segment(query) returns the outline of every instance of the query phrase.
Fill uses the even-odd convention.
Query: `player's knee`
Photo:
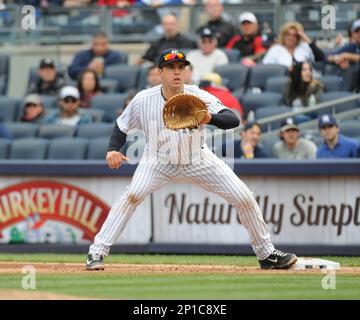
[[[127,201],[132,205],[138,205],[141,201],[142,200],[140,196],[135,193],[130,192],[127,197]]]

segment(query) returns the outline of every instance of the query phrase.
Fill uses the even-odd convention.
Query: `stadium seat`
[[[39,129],[38,136],[42,138],[50,139],[62,137],[72,137],[74,134],[76,129],[75,127],[56,124],[44,124],[39,127]]]
[[[216,73],[220,74],[222,78],[227,79],[227,87],[232,91],[239,89],[245,89],[248,73],[248,68],[238,63],[232,63],[230,64],[216,67],[214,70]]]
[[[341,91],[342,89],[342,84],[343,80],[341,77],[334,75],[324,75],[319,79],[324,85],[325,92]]]
[[[85,159],[86,154],[88,145],[88,139],[82,138],[59,138],[51,140],[49,147],[48,159],[75,160]]]
[[[137,90],[142,90],[146,88],[147,82],[147,75],[149,70],[149,66],[142,66],[139,70],[138,81],[137,86]]]
[[[348,120],[342,120],[339,124],[341,134],[342,134],[349,137],[355,137],[360,136],[360,120],[350,119]]]
[[[109,142],[109,138],[107,137],[101,137],[90,140],[88,149],[87,158],[87,159],[100,160],[105,160],[106,153]]]
[[[38,129],[38,125],[34,123],[18,122],[11,122],[6,124],[7,128],[11,131],[15,139],[22,138],[32,137],[36,137]]]
[[[89,139],[92,139],[100,137],[105,137],[109,138],[112,132],[114,125],[115,124],[109,123],[92,123],[88,124],[84,124],[79,126],[77,130],[76,135],[77,137],[81,137]]]
[[[273,152],[273,147],[276,142],[279,141],[279,136],[276,134],[270,134],[272,135],[263,136],[261,139],[260,145],[261,145],[264,151],[270,159],[274,157]]]
[[[105,79],[113,79],[118,81],[118,85],[116,91],[122,93],[127,91],[134,90],[137,88],[139,74],[140,66],[134,65],[117,64],[115,65],[111,65],[105,68]]]
[[[288,77],[284,76],[279,76],[275,77],[267,78],[265,88],[265,92],[274,92],[278,93],[283,94],[284,89],[286,84],[288,80]]]
[[[104,120],[104,121],[111,122],[115,121],[115,120],[118,116],[118,111],[123,109],[124,108],[124,104],[128,96],[128,94],[124,93],[123,94],[117,93],[112,93],[114,94],[110,94],[98,95],[92,98],[91,103],[91,109],[95,108],[96,109],[101,109],[105,111]]]
[[[17,112],[18,112],[19,100],[15,98],[4,96],[0,96],[0,121],[9,122],[11,122],[16,120]]]
[[[241,55],[239,50],[235,49],[230,49],[222,48],[224,49],[220,49],[227,55],[229,62],[230,63],[239,63]]]
[[[9,70],[10,60],[10,56],[6,54],[1,54],[0,57],[0,95],[6,95],[8,90],[9,76]]]
[[[105,110],[93,108],[90,108],[86,109],[86,112],[91,114],[94,122],[98,123],[104,121],[105,114]]]
[[[332,101],[338,99],[346,97],[353,95],[351,92],[345,91],[335,91],[333,92],[327,92],[322,95],[321,96],[319,101],[320,103],[328,101]],[[349,102],[341,103],[336,105],[336,108],[337,112],[341,112],[357,108],[359,107],[359,103],[356,99]],[[319,114],[322,114],[331,112],[332,107],[330,107],[319,111]]]
[[[49,142],[47,139],[37,138],[25,138],[19,139],[13,141],[11,145],[9,159],[27,159],[38,160],[45,159],[46,157]]]
[[[10,139],[0,138],[0,159],[7,159],[8,157],[10,147],[11,143],[11,141]]]
[[[118,81],[114,79],[106,79],[102,78],[104,79],[100,79],[100,87],[107,93],[111,93],[115,92],[118,86]]]
[[[285,76],[287,73],[287,69],[286,67],[282,65],[272,64],[267,64],[265,65],[261,64],[257,64],[257,65],[251,68],[250,71],[249,79],[249,83],[248,87],[251,88],[259,88],[262,92],[263,90],[264,92],[267,79],[276,76]]]
[[[242,97],[241,102],[243,108],[245,113],[246,117],[250,110],[254,111],[258,109],[259,108],[265,107],[270,105],[272,106],[281,105],[282,103],[282,96],[280,93],[272,92],[263,92],[258,94],[252,93],[247,93]]]
[[[262,107],[256,110],[255,111],[255,119],[258,120],[269,117],[277,115],[291,111],[290,110],[290,108],[285,106],[265,106],[267,107]],[[271,128],[272,130],[280,128],[281,120],[280,120],[272,122],[271,124]],[[262,129],[263,131],[267,131],[268,127],[268,125],[262,125]]]

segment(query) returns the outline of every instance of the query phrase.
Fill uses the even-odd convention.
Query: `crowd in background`
[[[336,120],[331,114],[320,115],[309,113],[286,119],[279,131],[279,141],[274,144],[271,155],[267,155],[259,145],[261,134],[261,126],[247,118],[241,103],[229,88],[227,81],[215,72],[217,67],[232,63],[230,54],[238,53],[239,59],[237,63],[249,68],[262,64],[273,64],[282,65],[287,68],[288,80],[284,85],[282,94],[284,103],[291,110],[299,110],[318,104],[325,89],[321,79],[322,69],[325,65],[342,78],[344,90],[355,93],[360,91],[360,19],[349,21],[348,40],[329,53],[325,53],[317,44],[316,40],[309,37],[301,24],[295,21],[285,23],[280,29],[278,35],[272,32],[262,33],[256,15],[250,12],[241,12],[236,25],[224,18],[224,8],[220,0],[207,0],[204,6],[209,20],[197,30],[196,41],[181,33],[178,16],[172,13],[162,16],[163,36],[151,44],[135,64],[147,68],[146,83],[143,89],[158,85],[161,81],[156,63],[160,53],[167,48],[183,48],[191,65],[187,67],[187,84],[195,84],[215,95],[227,106],[236,112],[245,124],[244,130],[234,142],[235,157],[250,159],[267,157],[271,156],[284,159],[308,159],[332,157],[359,157],[359,141],[343,136]],[[127,52],[118,52],[112,49],[106,34],[99,32],[93,36],[91,47],[76,54],[66,70],[61,70],[52,59],[45,57],[40,60],[35,81],[29,84],[28,92],[24,98],[20,121],[44,124],[56,124],[74,126],[95,121],[88,111],[92,107],[92,98],[107,94],[107,89],[100,84],[106,77],[106,67],[126,63]],[[318,128],[324,143],[318,147],[312,142],[301,136],[298,124],[311,119],[318,119]],[[44,0],[46,1],[26,1],[37,6],[58,5],[68,6],[93,4],[94,1],[76,1]],[[46,113],[42,100],[43,95],[58,97],[58,108]],[[130,0],[114,1],[97,0],[96,4],[122,7],[136,3]],[[0,137],[12,137],[3,124],[0,128]],[[139,88],[127,91],[130,98]],[[165,1],[175,4],[182,1]],[[153,1],[142,1],[150,5]],[[125,107],[119,105],[119,110]]]

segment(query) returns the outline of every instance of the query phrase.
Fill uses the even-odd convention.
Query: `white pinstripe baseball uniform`
[[[271,254],[274,250],[266,224],[263,219],[260,209],[251,191],[236,175],[231,168],[208,149],[205,142],[205,124],[194,130],[171,131],[165,128],[162,118],[162,112],[165,101],[161,93],[161,85],[142,91],[135,96],[117,120],[117,124],[122,132],[127,133],[133,129],[139,129],[143,131],[146,137],[145,149],[131,182],[127,189],[113,205],[107,218],[90,248],[90,254],[108,255],[111,246],[120,236],[135,210],[145,197],[170,181],[179,182],[188,182],[202,187],[206,190],[220,195],[237,208],[239,217],[243,225],[249,233],[252,247],[259,260],[264,259]],[[201,98],[207,105],[210,113],[214,114],[226,108],[217,98],[193,85],[184,85],[184,93],[194,94]]]

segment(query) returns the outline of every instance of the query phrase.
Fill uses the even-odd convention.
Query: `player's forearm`
[[[211,125],[213,125],[223,130],[228,129],[234,128],[238,126],[240,122],[238,118],[232,111],[228,109],[225,109],[220,111],[220,112],[216,114],[212,114],[212,117],[209,123]]]
[[[111,137],[110,138],[109,145],[107,149],[108,153],[110,151],[119,151],[126,141],[126,134],[120,130],[116,122],[115,124],[112,133]]]

